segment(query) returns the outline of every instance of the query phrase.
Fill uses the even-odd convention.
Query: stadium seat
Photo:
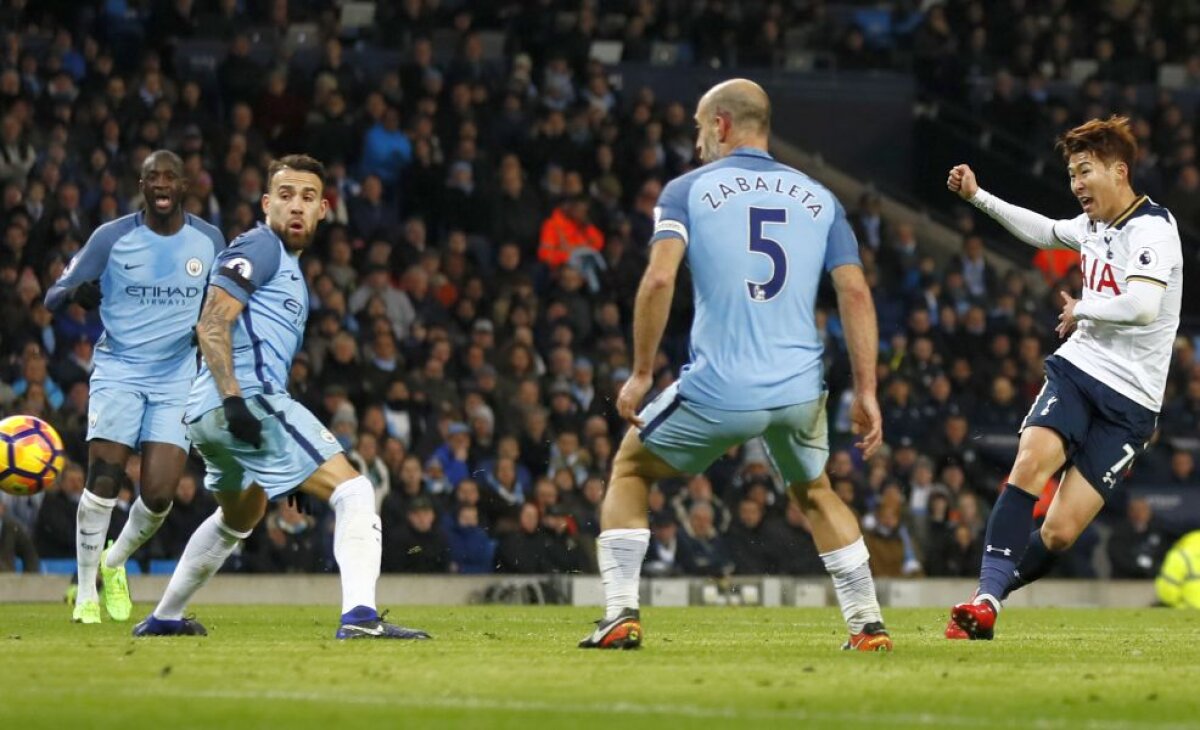
[[[169,575],[173,573],[178,564],[178,560],[150,560],[149,575]]]
[[[76,573],[77,569],[77,565],[74,559],[58,559],[52,558],[41,560],[41,571],[44,574],[57,575],[70,575]]]

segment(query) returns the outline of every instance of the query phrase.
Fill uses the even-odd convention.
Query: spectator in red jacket
[[[587,196],[581,195],[566,199],[543,223],[540,236],[539,259],[555,272],[566,263],[576,251],[589,249],[598,252],[602,251],[604,246],[604,235],[589,219]]]

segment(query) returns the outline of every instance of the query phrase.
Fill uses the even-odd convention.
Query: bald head
[[[143,162],[142,169],[142,174],[144,178],[153,168],[163,165],[169,166],[182,175],[183,163],[181,158],[177,154],[170,150],[166,149],[159,149],[150,153]]]
[[[703,96],[697,106],[696,119],[700,129],[699,145],[702,160],[706,162],[722,157],[737,146],[750,146],[765,149],[770,130],[771,105],[768,95],[757,83],[746,79],[732,79],[714,86]]]

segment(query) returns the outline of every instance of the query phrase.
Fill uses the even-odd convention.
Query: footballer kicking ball
[[[1200,609],[1200,531],[1194,531],[1181,538],[1167,553],[1155,583],[1156,593],[1162,603],[1171,607]]]
[[[38,493],[54,483],[63,470],[65,462],[63,443],[58,433],[47,423],[33,416],[16,415],[0,421],[0,490],[13,495],[26,496]]]

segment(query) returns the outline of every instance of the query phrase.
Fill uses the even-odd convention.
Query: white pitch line
[[[672,716],[706,720],[819,721],[830,723],[847,722],[894,725],[949,726],[977,726],[978,716],[962,716],[928,712],[918,713],[809,711],[803,709],[773,710],[622,701],[610,703],[560,703],[539,701],[440,696],[355,695],[275,690],[247,691],[224,689],[199,689],[172,686],[155,688],[153,696],[174,699],[307,702],[421,709],[504,711],[520,713],[649,716]],[[1195,730],[1195,724],[1151,723],[1142,720],[1135,724],[1108,720],[1042,719],[1028,721],[1014,719],[1010,726],[1055,730],[1059,728],[1086,728],[1090,730],[1115,730],[1152,727],[1162,730]],[[108,692],[144,702],[147,698],[146,692],[120,689]],[[60,697],[71,690],[30,687],[21,694],[44,692]]]

